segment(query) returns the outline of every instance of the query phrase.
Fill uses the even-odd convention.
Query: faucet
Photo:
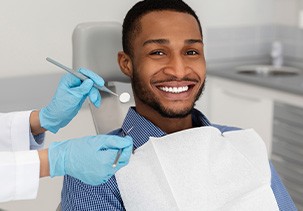
[[[283,50],[282,43],[278,41],[276,41],[272,43],[271,53],[270,56],[271,54],[272,64],[273,66],[278,68],[282,66],[283,64],[283,53],[282,55]]]

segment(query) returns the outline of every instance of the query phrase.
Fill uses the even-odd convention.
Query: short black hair
[[[198,17],[193,9],[181,0],[143,0],[136,3],[128,12],[125,17],[123,22],[122,39],[123,51],[127,54],[132,57],[133,55],[132,42],[136,33],[140,32],[141,28],[140,23],[139,25],[140,20],[145,14],[156,11],[162,11],[167,10],[185,13],[192,15],[197,21],[201,35],[202,37],[202,30],[200,22]]]

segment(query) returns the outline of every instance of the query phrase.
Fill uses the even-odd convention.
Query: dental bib
[[[128,165],[120,170],[115,175],[126,211],[165,211],[176,210],[201,211],[222,210],[227,211],[231,210],[268,211],[279,210],[278,206],[271,188],[271,173],[265,145],[256,132],[252,129],[227,132],[222,134],[219,130],[213,127],[199,127],[171,134],[158,138],[151,137],[148,142],[136,150]]]

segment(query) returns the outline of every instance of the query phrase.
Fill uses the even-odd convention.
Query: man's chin
[[[157,111],[162,115],[160,116],[162,116],[166,118],[184,118],[191,114],[191,113],[193,109],[194,108],[189,108],[181,110],[162,108],[163,109]]]

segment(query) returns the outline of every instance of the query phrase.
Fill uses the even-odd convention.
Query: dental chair
[[[130,93],[132,99],[127,103],[121,103],[118,97],[101,91],[102,100],[100,108],[96,108],[90,103],[90,108],[97,134],[104,134],[120,127],[129,107],[134,105],[134,101],[129,78],[121,72],[117,60],[117,55],[119,51],[122,51],[122,25],[117,22],[88,22],[77,25],[73,32],[72,40],[73,52],[73,69],[77,69],[83,67],[91,70],[100,75],[106,81],[106,86],[119,95],[124,92]]]
[[[129,78],[121,72],[117,60],[117,53],[122,50],[122,25],[117,22],[88,22],[79,24],[74,29],[72,37],[73,57],[73,69],[75,70],[81,67],[91,70],[100,75],[105,81],[105,85],[110,89],[119,95],[124,92],[128,92],[131,96],[130,101],[126,103],[122,103],[118,100],[120,98],[105,92],[101,92],[102,99],[100,108],[97,108],[89,102],[89,105],[97,134],[104,134],[121,127],[124,118],[130,106],[135,105]],[[56,211],[61,211],[61,202],[57,207]]]

